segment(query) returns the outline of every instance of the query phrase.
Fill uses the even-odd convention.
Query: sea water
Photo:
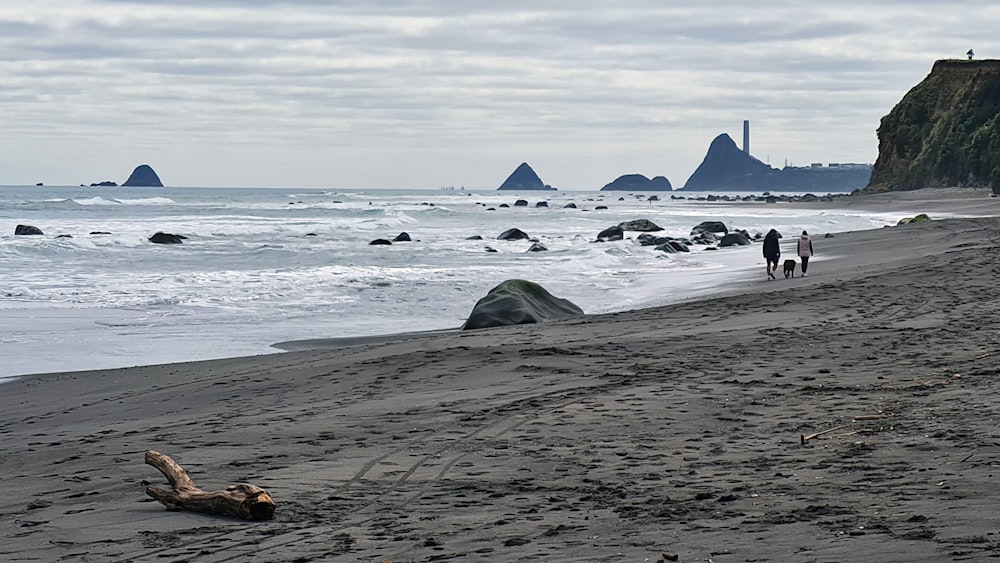
[[[480,298],[501,281],[518,278],[537,282],[555,295],[577,303],[586,313],[602,313],[667,304],[759,278],[762,261],[759,245],[711,250],[695,245],[690,253],[670,254],[637,244],[633,232],[624,241],[594,242],[599,231],[624,221],[647,218],[664,229],[660,234],[686,238],[701,221],[714,220],[755,235],[774,227],[785,235],[786,254],[802,229],[817,235],[893,225],[902,214],[872,214],[843,209],[809,210],[780,204],[707,202],[618,192],[514,192],[450,190],[360,190],[328,189],[51,187],[0,187],[0,378],[21,374],[131,366],[279,352],[270,344],[292,340],[365,336],[459,328]],[[527,252],[530,242],[497,241],[497,236],[509,228],[519,228],[548,248],[546,252]],[[185,235],[183,245],[154,245],[147,239],[157,231]],[[44,231],[43,236],[13,236],[16,224],[34,225]],[[370,246],[372,239],[392,239],[405,231],[413,241]],[[818,260],[822,260],[822,241],[817,239]],[[517,199],[527,200],[528,206],[514,207]]]

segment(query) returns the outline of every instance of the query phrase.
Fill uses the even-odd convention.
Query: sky
[[[624,174],[663,175],[680,188],[701,162],[713,138],[725,132],[741,145],[743,119],[751,122],[751,154],[772,165],[876,161],[878,121],[942,58],[963,58],[971,47],[979,58],[1000,58],[1000,4],[994,2],[839,0],[674,2],[670,0],[507,0],[503,2],[468,0],[287,0],[44,0],[29,2],[0,1],[0,185],[72,185],[109,180],[122,183],[137,164],[150,164],[167,186],[347,188],[496,188],[522,162],[528,162],[544,182],[562,190],[594,190]]]

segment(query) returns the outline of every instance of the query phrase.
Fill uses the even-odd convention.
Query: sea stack
[[[995,193],[1000,193],[1000,60],[977,60],[951,59],[936,61],[927,77],[906,93],[896,106],[882,118],[878,129],[879,153],[866,192],[902,191],[931,187],[991,187]]]
[[[722,133],[713,140],[703,161],[684,185],[684,190],[727,189],[766,189],[773,186],[777,170],[741,150],[728,134]]]
[[[532,168],[526,162],[520,164],[517,168],[501,185],[498,190],[554,190],[556,189],[543,183],[542,181]]]
[[[143,164],[134,169],[132,173],[122,186],[125,187],[164,187],[156,172],[148,165]]]
[[[827,166],[818,163],[803,167],[786,166],[782,169],[776,169],[740,149],[727,134],[721,134],[713,140],[703,161],[681,189],[692,191],[718,190],[727,191],[757,191],[776,190],[799,191],[851,191],[868,185],[872,167],[868,164],[846,163],[832,163]]]

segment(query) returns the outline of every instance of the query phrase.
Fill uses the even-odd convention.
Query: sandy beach
[[[979,561],[1000,557],[1000,498],[994,475],[1000,475],[1000,302],[995,298],[1000,271],[1000,200],[981,191],[927,190],[856,198],[848,204],[880,211],[899,209],[981,216],[814,237],[817,255],[808,278],[765,280],[765,274],[735,281],[720,296],[663,307],[511,328],[409,335],[404,338],[289,343],[287,353],[204,362],[24,377],[0,384],[0,559],[7,561],[575,561],[854,562]],[[261,523],[166,509],[145,495],[145,483],[166,484],[161,474],[143,462],[147,449],[171,455],[207,491],[246,481],[267,489],[277,504],[275,519]]]

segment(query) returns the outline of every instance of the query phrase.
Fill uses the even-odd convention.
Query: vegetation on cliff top
[[[911,89],[882,120],[878,130],[879,153],[867,191],[895,191],[934,187],[993,187],[995,192],[1000,186],[1000,60],[967,61],[959,60],[942,60],[935,63],[930,74],[920,83]]]

